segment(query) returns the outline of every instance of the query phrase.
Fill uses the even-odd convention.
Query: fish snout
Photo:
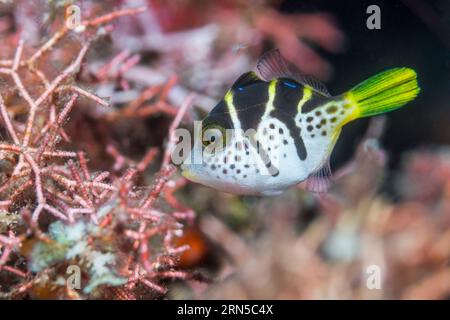
[[[198,166],[191,164],[186,164],[184,163],[180,165],[181,173],[185,178],[194,182],[198,182],[199,178],[198,170],[196,170],[196,167]]]

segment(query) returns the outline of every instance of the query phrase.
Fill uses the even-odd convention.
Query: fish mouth
[[[194,181],[192,182],[197,182],[197,175],[192,171],[188,165],[182,164],[181,163],[180,170],[181,168],[181,173],[183,176],[189,180]]]

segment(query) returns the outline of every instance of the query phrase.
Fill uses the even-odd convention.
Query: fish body
[[[202,122],[201,143],[194,145],[190,155],[182,165],[183,175],[193,181],[230,193],[248,195],[277,195],[292,186],[304,181],[309,189],[316,192],[322,192],[327,189],[331,175],[329,158],[343,126],[353,120],[386,112],[397,108],[416,97],[419,91],[415,72],[408,68],[397,68],[388,70],[369,79],[345,93],[337,96],[331,96],[321,84],[311,78],[291,73],[278,51],[271,51],[260,59],[257,65],[261,77],[254,72],[248,72],[242,75]]]

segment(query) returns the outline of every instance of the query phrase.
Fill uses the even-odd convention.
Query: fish
[[[357,119],[379,115],[399,108],[416,98],[420,91],[416,73],[412,68],[404,67],[392,68],[377,74],[341,94],[332,96],[321,82],[290,68],[277,49],[266,52],[258,60],[256,66],[259,75],[254,71],[249,71],[240,76],[217,104],[201,122],[201,130],[195,136],[199,142],[194,144],[181,165],[182,175],[192,181],[228,193],[255,196],[276,196],[288,189],[303,182],[307,189],[313,192],[326,192],[331,184],[332,175],[330,165],[330,157],[343,126]]]

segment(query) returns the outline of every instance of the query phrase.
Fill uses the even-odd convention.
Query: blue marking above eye
[[[240,91],[244,91],[244,88],[242,87],[238,87],[239,92]]]
[[[284,85],[289,87],[292,88],[297,88],[297,85],[293,83],[284,81],[283,83]]]

